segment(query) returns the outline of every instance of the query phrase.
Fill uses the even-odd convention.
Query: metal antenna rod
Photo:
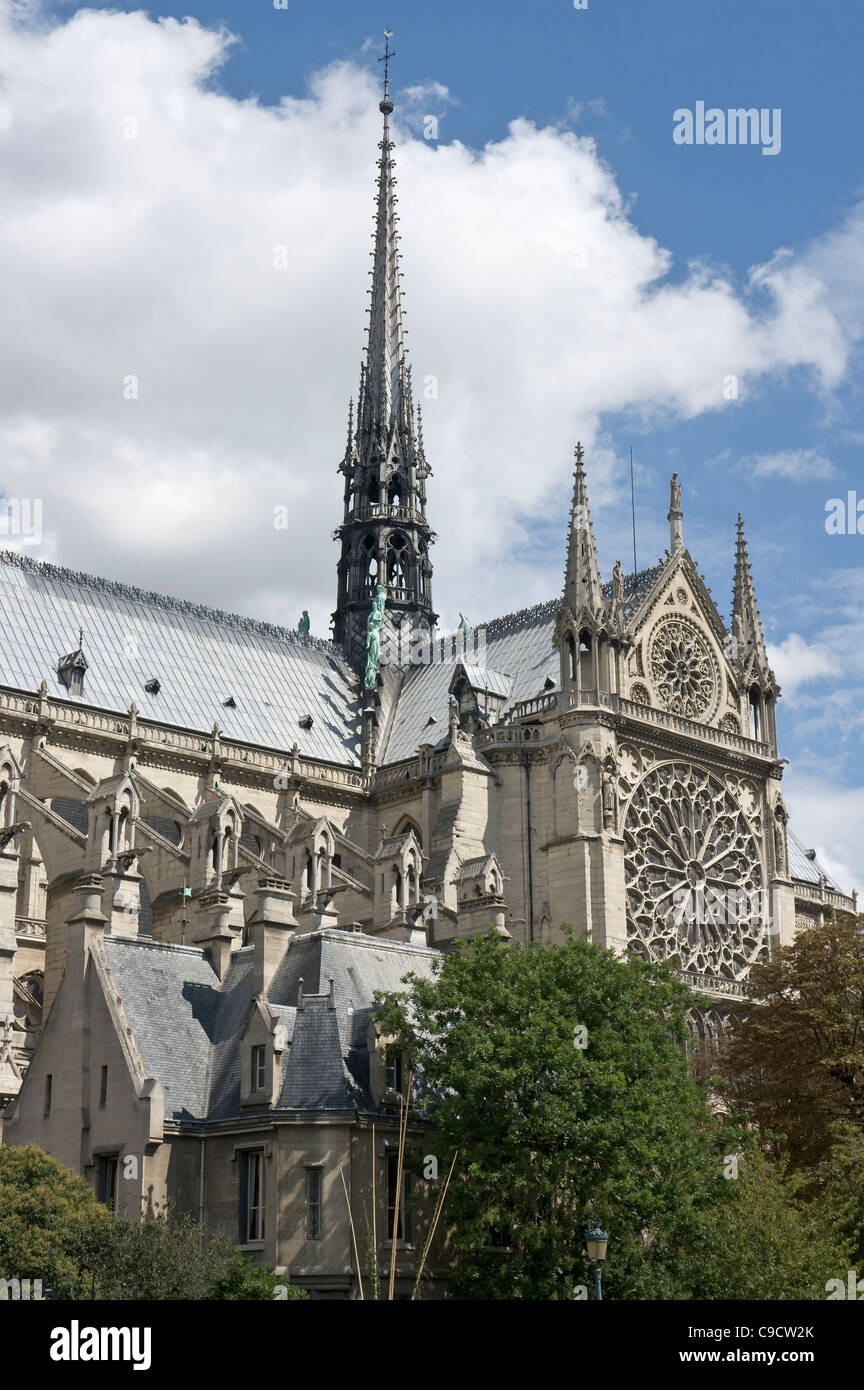
[[[384,82],[383,99],[386,103],[389,99],[389,61],[395,54],[395,50],[389,50],[389,38],[393,36],[393,31],[385,30],[385,54],[378,58],[379,62],[384,62]]]
[[[635,507],[635,497],[634,476],[633,453],[631,445],[630,452],[631,503],[633,546],[634,576],[634,584],[637,571],[636,534]]]

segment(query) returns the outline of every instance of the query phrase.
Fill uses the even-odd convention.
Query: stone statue
[[[310,620],[308,611],[304,609],[298,624],[298,633],[302,636],[308,636],[310,632]]]
[[[774,808],[773,824],[776,868],[778,876],[785,876],[786,872],[785,807],[780,798]]]
[[[459,707],[458,702],[455,696],[451,694],[448,701],[448,724],[451,737],[455,735],[459,727]]]
[[[623,574],[620,561],[616,561],[613,571],[612,588],[612,595],[614,604],[622,604],[624,597],[624,583]]]
[[[604,826],[609,829],[614,827],[617,797],[615,786],[615,767],[611,755],[604,760],[602,771],[601,787],[603,818]]]
[[[680,509],[682,492],[680,484],[677,480],[677,472],[674,472],[670,483],[671,498],[670,505],[670,511],[676,511]]]
[[[385,621],[386,586],[379,584],[376,589],[371,608],[367,621],[366,662],[364,685],[367,689],[374,688],[378,671],[380,652],[380,633]]]

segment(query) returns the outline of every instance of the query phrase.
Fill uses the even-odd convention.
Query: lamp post
[[[587,1229],[585,1234],[588,1257],[593,1267],[596,1300],[602,1301],[602,1266],[606,1258],[608,1239],[608,1234],[595,1222],[593,1226]]]

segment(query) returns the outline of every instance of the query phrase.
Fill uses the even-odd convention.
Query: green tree
[[[754,1134],[740,1136],[742,1150],[730,1176],[728,1163],[716,1163],[713,1178],[696,1203],[680,1213],[659,1238],[658,1263],[674,1271],[675,1296],[701,1300],[825,1300],[827,1280],[846,1277],[852,1257],[852,1246],[841,1230],[836,1206],[807,1201],[806,1181],[800,1174],[788,1173],[785,1161],[774,1162],[761,1150]],[[727,1147],[733,1135],[731,1131],[725,1135]]]
[[[135,1223],[118,1216],[97,1231],[81,1246],[80,1259],[95,1272],[98,1298],[128,1301],[272,1300],[277,1287],[285,1283],[264,1268],[253,1266],[233,1244],[211,1235],[189,1215],[177,1219],[162,1211],[145,1221]],[[287,1287],[288,1298],[305,1297],[304,1291]]]
[[[818,929],[800,931],[792,944],[781,949],[775,959],[752,969],[748,983],[748,1012],[731,1036],[716,1065],[725,1078],[728,1103],[738,1117],[783,1137],[777,1146],[797,1169],[814,1168],[826,1160],[841,1129],[864,1132],[864,919],[841,913]]]
[[[285,1283],[266,1269],[252,1265],[234,1245],[211,1235],[190,1217],[172,1219],[166,1211],[140,1223],[113,1216],[96,1199],[85,1181],[37,1147],[1,1146],[0,1151],[0,1277],[42,1279],[60,1298],[89,1298],[129,1300],[269,1300]],[[287,1285],[285,1296],[289,1299],[306,1298],[305,1292]]]
[[[91,1278],[81,1265],[80,1252],[84,1245],[99,1239],[99,1233],[111,1228],[111,1218],[83,1179],[35,1146],[0,1146],[0,1278],[44,1278],[53,1290],[68,1299],[87,1295]]]
[[[410,993],[377,1000],[383,1030],[403,1037],[410,1061],[425,1075],[425,1113],[432,1123],[441,1159],[459,1149],[458,1167],[448,1195],[445,1221],[452,1229],[452,1290],[458,1297],[572,1299],[574,1286],[590,1282],[583,1254],[583,1229],[596,1218],[614,1234],[616,1258],[608,1267],[607,1286],[613,1297],[655,1297],[658,1274],[644,1257],[650,1232],[695,1198],[708,1170],[711,1120],[702,1094],[689,1076],[683,1045],[692,997],[668,967],[650,966],[633,957],[619,957],[582,939],[551,946],[514,946],[492,934],[446,956],[433,979],[410,978]]]

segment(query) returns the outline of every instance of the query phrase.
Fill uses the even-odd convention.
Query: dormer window
[[[390,1048],[386,1054],[385,1066],[386,1084],[388,1089],[401,1094],[403,1086],[403,1059],[401,1051]]]
[[[82,696],[84,692],[84,679],[88,664],[82,650],[83,636],[83,630],[79,630],[79,643],[77,648],[60,659],[57,670],[58,680],[63,684],[70,695],[78,697]]]
[[[266,1066],[266,1047],[262,1045],[256,1045],[251,1048],[251,1090],[254,1092],[263,1090],[265,1086]]]

